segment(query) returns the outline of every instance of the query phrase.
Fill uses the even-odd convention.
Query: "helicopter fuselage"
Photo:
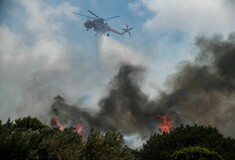
[[[79,13],[73,13],[78,15],[80,16],[88,18],[89,19],[85,21],[84,25],[87,30],[88,32],[88,30],[93,28],[95,32],[100,34],[104,34],[108,31],[107,36],[109,36],[109,32],[111,32],[115,33],[119,35],[123,35],[128,32],[130,37],[130,30],[133,28],[129,28],[127,24],[126,23],[127,28],[123,29],[122,28],[122,32],[114,29],[115,28],[110,27],[106,22],[106,21],[111,20],[115,18],[116,18],[120,17],[118,16],[111,17],[104,19],[98,16],[94,13],[89,10],[88,11],[89,13],[93,15],[93,16],[84,15]]]
[[[94,20],[90,21],[92,20],[87,20],[84,24],[84,25],[86,28],[88,30],[93,28],[95,32],[103,34],[109,31],[108,27],[107,29],[108,25],[107,23],[103,23],[105,22],[101,19],[96,19],[98,20]]]

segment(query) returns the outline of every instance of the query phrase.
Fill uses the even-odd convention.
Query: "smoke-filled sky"
[[[121,114],[111,115],[106,114],[108,110],[106,105],[110,100],[124,96],[119,94],[119,89],[114,88],[122,83],[117,82],[121,72],[119,68],[123,62],[144,71],[142,75],[135,77],[140,81],[131,82],[139,84],[133,88],[137,97],[143,98],[142,102],[138,101],[136,113],[132,105],[127,107],[126,115],[137,113],[129,119],[135,131],[140,131],[144,125],[149,124],[142,130],[147,130],[153,125],[148,123],[152,118],[148,119],[149,111],[144,111],[144,115],[139,114],[142,109],[138,110],[138,105],[151,106],[151,111],[168,113],[174,111],[175,114],[180,115],[179,122],[211,124],[217,127],[227,135],[235,135],[231,127],[234,120],[234,63],[234,39],[235,23],[234,19],[235,11],[235,5],[234,0],[123,0],[116,1],[90,0],[2,0],[0,4],[0,119],[4,121],[9,117],[15,118],[28,115],[37,116],[46,123],[48,119],[54,96],[60,95],[66,99],[66,103],[92,110],[92,114],[98,113],[101,122]],[[109,22],[110,26],[120,31],[127,23],[133,28],[131,37],[115,35],[111,32],[110,37],[102,36],[95,36],[95,32],[91,30],[87,32],[83,25],[85,19],[75,15],[71,12],[89,15],[88,9],[92,11],[101,17],[106,18],[118,15],[122,16],[117,21]],[[120,104],[115,100],[113,105],[117,107],[127,101],[122,100]],[[108,122],[122,126],[123,122],[118,123],[114,120]],[[135,125],[144,118],[143,124]],[[132,102],[128,99],[129,104],[137,104],[137,102]],[[125,130],[126,125],[120,129],[129,132]],[[133,97],[128,94],[128,98]]]

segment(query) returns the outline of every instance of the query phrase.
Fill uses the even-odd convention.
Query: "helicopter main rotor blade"
[[[101,18],[89,10],[86,10],[93,15],[98,18]]]
[[[73,13],[78,15],[81,16],[91,19],[95,19],[97,18],[93,17],[81,14],[73,12]]]
[[[109,20],[120,17],[121,16],[115,16],[113,17],[112,17],[104,19],[105,21]]]

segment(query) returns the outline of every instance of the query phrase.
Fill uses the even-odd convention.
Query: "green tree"
[[[120,132],[116,131],[107,131],[103,136],[103,145],[104,153],[102,155],[103,159],[110,157],[110,160],[119,160],[121,159],[126,160],[124,159],[129,160],[133,159],[133,155],[131,151],[125,144],[124,138],[123,137]]]
[[[158,159],[159,160],[169,160],[172,154],[177,150],[179,150],[183,148],[191,146],[195,146],[204,147],[214,151],[223,156],[224,159],[228,160],[235,159],[235,140],[231,138],[224,138],[222,134],[220,134],[216,128],[194,125],[196,126],[188,126],[190,125],[185,126],[181,125],[181,126],[176,128],[172,131],[169,133],[164,133],[163,135],[155,134],[152,136],[150,138],[143,146],[143,150],[140,150],[140,155],[141,159],[146,160]]]
[[[211,151],[205,148],[197,147],[188,147],[184,148],[175,152],[172,156],[171,160],[224,160],[217,152]]]
[[[93,159],[100,160],[121,160],[119,159],[126,160],[130,160],[134,159],[134,157],[131,150],[125,145],[123,137],[120,133],[121,132],[113,131],[107,131],[106,133],[102,133],[98,130],[96,129],[92,129],[88,137],[88,138],[85,149],[84,155],[84,159],[89,160],[95,160]]]
[[[37,147],[35,147],[36,143],[35,138],[36,140],[39,136],[38,133],[34,132],[29,133],[18,131],[12,131],[11,134],[1,132],[0,137],[0,150],[1,160],[7,160],[12,159],[10,160],[19,159],[36,159],[37,157]]]
[[[82,154],[84,146],[80,135],[79,135],[72,129],[65,129],[62,133],[60,130],[43,125],[37,118],[27,117],[20,119],[22,118],[17,119],[14,124],[10,119],[4,124],[0,124],[0,152],[1,160],[28,159],[46,159],[50,160],[55,159],[66,159],[70,160],[81,159]]]
[[[85,146],[84,157],[86,160],[91,160],[96,159],[98,160],[102,155],[102,147],[103,141],[101,136],[101,132],[100,131],[96,129],[92,129],[89,134],[88,137],[87,141]]]
[[[7,121],[5,124],[1,124],[1,130],[0,128],[1,133],[4,132],[6,132],[10,133],[13,129],[14,124],[13,123],[9,117]]]
[[[40,159],[44,159],[51,160],[55,159],[70,160],[74,160],[81,159],[82,153],[83,153],[84,145],[82,141],[81,136],[77,134],[74,130],[70,129],[66,129],[62,132],[58,130],[57,130],[53,133],[52,133],[43,139],[39,146],[39,149],[38,154]]]
[[[14,124],[9,118],[7,122],[5,124],[1,124],[0,131],[0,151],[1,159],[37,159],[37,154],[38,146],[40,142],[40,132],[34,128],[32,130],[31,126],[23,127],[23,125],[17,125],[20,124],[24,124],[22,123],[17,123],[22,121],[21,119],[16,120]],[[40,126],[44,126],[38,119],[32,118],[32,122],[33,121],[37,122]],[[31,119],[31,118],[27,117],[29,118],[23,118],[23,121],[27,119]],[[37,127],[40,128],[42,127]]]
[[[15,124],[14,127],[18,129],[29,130],[27,129],[36,130],[40,129],[47,126],[43,125],[41,121],[36,118],[35,118],[28,116],[29,117],[25,117],[21,119],[21,118],[15,120]]]

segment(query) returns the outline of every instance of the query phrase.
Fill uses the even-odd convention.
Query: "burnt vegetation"
[[[58,128],[53,128],[43,124],[36,118],[26,117],[15,120],[14,122],[9,119],[6,123],[0,123],[0,154],[2,160],[17,159],[29,159],[68,160],[73,160],[77,159],[86,160],[92,160],[96,159],[103,160],[117,160],[121,159],[126,160],[151,160],[155,159],[162,160],[201,160],[199,159],[208,160],[228,160],[235,159],[235,139],[229,137],[225,138],[217,129],[210,126],[188,126],[181,125],[168,133],[164,133],[161,135],[156,133],[151,136],[143,146],[141,149],[135,150],[130,148],[126,145],[122,134],[118,131],[112,130],[108,130],[104,132],[94,128],[91,129],[87,139],[85,140],[72,128],[68,128],[61,132]]]

